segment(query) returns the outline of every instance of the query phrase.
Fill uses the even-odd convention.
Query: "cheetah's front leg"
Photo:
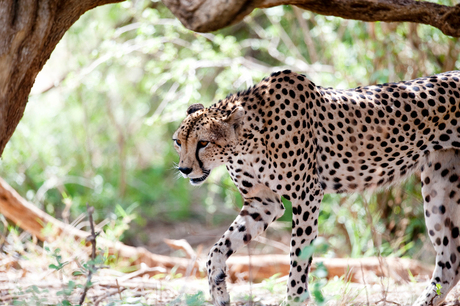
[[[214,304],[219,306],[230,305],[230,300],[227,292],[225,280],[226,274],[226,259],[230,256],[245,244],[249,243],[251,239],[256,237],[262,233],[267,229],[268,225],[284,214],[284,208],[279,196],[266,187],[258,189],[257,194],[251,194],[251,198],[244,198],[244,205],[239,215],[221,238],[211,249],[209,253],[206,265],[211,296]]]
[[[289,306],[302,305],[309,299],[308,284],[308,276],[312,260],[311,256],[302,255],[306,247],[310,245],[317,238],[318,230],[318,221],[319,209],[323,196],[323,191],[319,185],[308,191],[306,198],[292,201],[293,212],[292,227],[292,233],[290,255],[290,270],[287,288],[287,300],[283,305]]]

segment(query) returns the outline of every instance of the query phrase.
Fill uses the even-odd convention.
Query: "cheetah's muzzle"
[[[205,173],[202,177],[196,178],[191,178],[190,180],[191,184],[196,186],[202,184],[208,177],[210,173],[210,171],[208,170],[203,170],[204,174]]]

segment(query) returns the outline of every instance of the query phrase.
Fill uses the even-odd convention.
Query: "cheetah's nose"
[[[185,175],[187,175],[191,173],[192,172],[192,168],[180,167],[179,166],[178,170]]]

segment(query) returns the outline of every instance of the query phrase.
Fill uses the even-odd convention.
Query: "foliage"
[[[49,252],[50,256],[54,258],[55,258],[57,265],[55,264],[50,264],[49,267],[51,269],[55,269],[53,270],[59,271],[63,268],[69,263],[68,261],[62,262],[62,255],[60,255],[61,250],[59,249],[61,248],[56,248],[55,250],[51,251],[49,247],[44,247],[45,251]]]
[[[225,169],[215,169],[204,188],[192,188],[185,179],[179,179],[173,165],[177,158],[170,141],[172,133],[184,116],[187,105],[198,102],[208,105],[232,92],[248,87],[273,71],[288,68],[305,74],[317,84],[342,88],[407,79],[460,68],[460,42],[429,26],[404,23],[366,23],[318,15],[289,6],[281,6],[254,12],[237,25],[214,33],[202,34],[186,30],[160,2],[144,0],[100,7],[85,14],[66,34],[37,80],[23,119],[5,150],[0,166],[4,178],[21,194],[51,214],[70,222],[85,210],[85,203],[90,201],[96,208],[95,218],[115,220],[116,210],[126,211],[129,216],[136,214],[137,228],[158,221],[198,220],[208,225],[228,223],[242,202]],[[320,217],[320,233],[329,239],[332,253],[355,256],[380,254],[415,255],[424,238],[423,210],[421,204],[418,178],[412,176],[406,183],[373,194],[355,195],[326,195]],[[133,231],[141,240],[148,237],[134,226]],[[286,201],[288,208],[283,220],[290,220],[290,206]]]
[[[35,257],[40,257],[41,265],[48,263],[48,270],[45,274],[51,275],[53,271],[59,274],[59,280],[61,284],[61,288],[55,292],[55,297],[57,301],[56,305],[67,306],[74,305],[77,296],[80,296],[82,290],[85,286],[78,277],[85,274],[91,265],[95,263],[100,264],[106,260],[103,255],[98,255],[94,261],[89,258],[73,258],[74,263],[77,263],[77,269],[74,268],[64,269],[72,263],[69,260],[63,261],[63,256],[68,257],[72,256],[71,252],[75,251],[74,246],[64,245],[67,249],[63,251],[59,248],[54,248],[46,243],[43,249],[44,253],[39,255],[40,251],[35,250],[35,252],[26,251],[21,255],[29,257],[30,262]],[[40,289],[38,285],[31,285],[25,289],[11,290],[14,297],[13,305],[48,305],[50,301],[49,293],[49,289]],[[73,270],[70,277],[68,273]],[[92,284],[86,284],[86,286],[92,286]],[[9,234],[14,237],[15,233]],[[42,256],[46,254],[47,256]]]
[[[27,300],[15,300],[12,305],[19,305],[23,306],[34,305],[42,305],[47,302],[47,298],[45,297],[40,297],[40,294],[44,294],[48,293],[48,292],[47,288],[42,290],[35,285],[32,285],[24,291],[19,289],[18,294],[20,296],[28,295],[31,297]]]
[[[82,305],[100,304],[105,305],[157,305],[156,301],[162,300],[162,305],[166,305],[166,301],[174,299],[165,294],[166,289],[160,286],[162,282],[130,274],[125,274],[119,271],[120,266],[124,264],[122,260],[114,262],[114,255],[109,256],[108,250],[98,249],[97,254],[91,254],[84,241],[76,241],[68,237],[59,237],[51,242],[44,242],[42,247],[32,240],[30,236],[21,234],[19,236],[17,231],[11,229],[2,245],[4,253],[0,253],[0,259],[7,265],[2,265],[0,273],[7,279],[8,284],[4,289],[6,298],[2,299],[2,305],[57,305],[61,306]],[[185,294],[185,305],[203,305],[203,292],[194,294]],[[156,290],[150,290],[140,298],[136,292],[140,288],[144,291],[142,283],[157,284]],[[107,224],[103,229],[98,227],[99,232],[107,242],[110,235],[106,234],[111,224]],[[129,282],[136,281],[136,277],[140,283],[135,290],[130,290]],[[115,295],[113,289],[107,283],[116,284]],[[129,287],[124,286],[127,278]],[[20,240],[22,244],[12,243]],[[171,285],[163,286],[169,289]],[[9,264],[14,261],[14,265]]]
[[[324,197],[319,223],[323,225],[323,232],[331,246],[335,250],[340,250],[339,255],[349,254],[353,257],[382,255],[387,256],[400,256],[407,255],[414,256],[420,249],[425,239],[425,226],[423,216],[423,202],[420,192],[421,185],[417,177],[411,177],[401,185],[392,189],[382,190],[372,193],[358,194],[345,197],[329,194]],[[347,239],[340,239],[344,235]],[[337,236],[337,232],[342,233]]]
[[[279,277],[281,276],[281,273],[277,273],[266,279],[262,281],[264,288],[272,294],[273,294],[275,290],[275,286],[277,285]],[[284,287],[284,282],[283,284],[283,289]]]
[[[442,287],[441,284],[437,283],[439,284],[436,284],[436,294],[439,296],[441,296],[442,292],[441,291]]]
[[[172,306],[175,305],[199,306],[205,304],[205,297],[203,292],[201,291],[200,291],[195,294],[182,294],[168,304]]]

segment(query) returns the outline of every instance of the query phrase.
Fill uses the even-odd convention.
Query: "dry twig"
[[[122,288],[121,290],[119,286],[116,290],[110,291],[107,292],[96,300],[94,305],[97,306],[98,306],[100,302],[101,302],[105,299],[109,297],[118,293],[120,296],[120,300],[122,299],[121,294],[121,292],[126,290],[128,288]],[[118,286],[118,281],[117,284]]]
[[[91,259],[91,263],[88,266],[88,272],[87,279],[83,293],[81,297],[79,305],[82,305],[85,299],[87,292],[91,286],[91,281],[93,273],[95,273],[99,267],[96,267],[94,261],[96,257],[96,238],[100,233],[101,232],[96,233],[95,231],[93,219],[92,214],[94,211],[94,207],[90,207],[87,202],[87,209],[89,221],[91,229],[91,235],[86,238],[86,241],[91,243],[92,247]]]
[[[162,240],[170,247],[174,249],[181,250],[182,250],[186,253],[187,257],[191,259],[197,257],[197,255],[193,249],[188,242],[184,239],[177,240],[167,239],[166,238]]]

